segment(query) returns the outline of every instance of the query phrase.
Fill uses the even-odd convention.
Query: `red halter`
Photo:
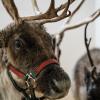
[[[48,59],[44,61],[39,65],[35,67],[33,65],[31,68],[32,77],[35,78],[47,65],[52,64],[58,64],[58,61],[55,59]],[[11,65],[9,67],[10,70],[20,78],[26,77],[25,76],[26,74],[20,71]]]

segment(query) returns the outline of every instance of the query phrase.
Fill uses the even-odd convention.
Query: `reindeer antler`
[[[92,22],[100,16],[100,9],[97,10],[90,16],[86,18],[82,21],[78,22],[75,24],[71,25],[67,25],[64,27],[63,28],[60,32],[55,34],[56,35],[61,34],[66,31],[68,30],[72,30],[73,29],[78,28],[88,23],[91,23]]]
[[[57,50],[55,51],[58,59],[60,59],[61,52],[60,45],[63,40],[65,33],[63,30],[61,33],[57,35],[57,36],[54,34],[53,37],[56,42],[55,47]],[[66,24],[69,24],[72,18],[81,7],[84,3],[85,1],[86,0],[82,0],[78,5],[75,10],[71,13],[71,17],[70,15],[67,21]],[[57,37],[58,35],[59,35],[58,39]]]
[[[39,20],[39,23],[42,24],[48,23],[55,22],[59,21],[71,15],[71,13],[68,9],[70,4],[74,2],[76,0],[68,0],[68,2],[66,2],[66,3],[62,5],[57,8],[55,6],[55,0],[51,0],[50,6],[49,7],[47,11],[43,14],[38,15],[36,16],[22,17],[21,18],[21,19],[26,21]],[[20,18],[18,13],[17,9],[13,0],[2,0],[4,6],[14,21],[16,21],[16,23],[18,23]],[[63,12],[59,15],[58,16],[58,12],[60,12],[61,11]],[[35,3],[36,5],[36,2]]]
[[[20,19],[18,12],[18,11],[13,0],[2,0],[2,2],[5,8],[9,14],[16,23],[16,25],[19,21],[19,17]]]
[[[47,11],[46,12],[46,13],[35,16],[24,17],[21,19],[29,21],[32,20],[40,20],[40,23],[43,24],[52,22],[56,22],[65,18],[69,16],[70,16],[71,12],[68,10],[69,6],[74,0],[68,0],[68,2],[64,4],[57,8],[55,8],[55,0],[51,0],[51,3]],[[62,9],[64,11],[59,15],[58,16],[58,11],[59,13]]]
[[[87,23],[85,27],[84,36],[84,40],[87,52],[88,57],[90,62],[91,67],[95,66],[94,65],[91,55],[89,49],[90,43],[91,41],[91,37],[88,42],[87,35],[87,28],[89,23]]]
[[[94,81],[96,80],[96,73],[97,75],[96,71],[96,67],[92,58],[89,48],[91,40],[91,37],[88,42],[87,35],[87,28],[89,24],[88,22],[85,27],[84,34],[84,40],[87,53],[90,64],[93,69],[92,68],[91,75]]]

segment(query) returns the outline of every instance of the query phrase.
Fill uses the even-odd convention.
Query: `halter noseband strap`
[[[45,69],[47,65],[52,64],[58,64],[58,61],[55,59],[48,59],[44,61],[40,64],[41,65],[31,67],[31,71],[30,72],[26,74],[20,71],[11,65],[9,66],[9,70],[10,70],[16,75],[20,78],[24,78],[25,76],[25,79],[28,75],[29,74],[31,73],[33,79],[34,78],[35,79],[40,72],[44,69]]]

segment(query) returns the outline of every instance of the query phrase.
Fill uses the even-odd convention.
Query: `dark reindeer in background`
[[[60,66],[54,53],[53,46],[52,37],[46,32],[44,26],[43,28],[43,24],[50,22],[55,22],[63,19],[69,16],[70,14],[69,10],[68,10],[70,2],[70,0],[62,6],[55,8],[55,5],[54,0],[51,0],[51,3],[49,8],[47,12],[43,14],[35,16],[25,17],[20,17],[14,2],[13,0],[2,0],[2,2],[5,8],[11,17],[14,21],[15,22],[11,24],[1,31],[0,32],[0,45],[1,49],[0,54],[0,68],[1,66],[0,75],[0,100],[31,100],[50,99],[48,100],[61,98],[65,96],[66,96],[70,87],[70,80],[68,76]],[[57,13],[62,10],[64,11],[59,16]]]
[[[75,83],[75,97],[76,99],[74,100],[100,100],[100,58],[99,53],[100,55],[100,49],[93,49],[91,50],[90,51],[91,55],[95,65],[96,65],[96,72],[99,74],[95,74],[94,77],[95,79],[92,78],[91,72],[93,68],[91,67],[88,57],[87,53],[82,56],[77,63],[75,67],[74,77]]]
[[[87,52],[87,53],[82,56],[77,63],[75,67],[74,77],[75,83],[75,100],[100,100],[100,49],[96,48],[89,50],[90,43],[91,41],[91,37],[89,41],[88,40],[86,34],[87,36],[87,28],[88,24],[87,22],[85,29],[85,34],[84,36],[85,44]]]

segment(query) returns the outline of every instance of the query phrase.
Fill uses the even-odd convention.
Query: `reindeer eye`
[[[22,46],[22,42],[20,40],[16,40],[15,43],[15,47],[16,49],[20,49]]]

